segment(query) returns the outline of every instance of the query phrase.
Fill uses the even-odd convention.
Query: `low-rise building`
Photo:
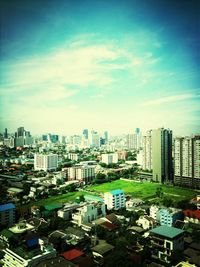
[[[157,212],[157,220],[160,224],[161,225],[174,226],[175,222],[178,220],[182,220],[183,218],[183,213],[181,209],[169,208],[163,208],[158,211]]]
[[[103,203],[92,203],[90,204],[84,205],[84,206],[77,209],[77,211],[72,214],[72,222],[77,225],[80,226],[83,224],[92,222],[93,221],[101,217],[104,217],[106,214],[105,204]]]
[[[158,259],[161,261],[165,262],[170,263],[170,259],[172,255],[173,252],[179,251],[183,251],[184,247],[184,231],[180,229],[163,225],[150,230],[150,236],[152,244],[152,249],[153,255],[152,253],[152,258]]]
[[[157,218],[157,212],[159,211],[159,207],[155,205],[152,205],[150,208],[150,217],[152,217],[155,221]]]
[[[110,210],[111,209],[118,209],[122,208],[126,206],[126,203],[124,191],[123,191],[119,189],[115,190],[113,190],[109,192],[104,193],[104,203],[108,206],[106,207]]]
[[[185,210],[183,211],[184,215],[184,220],[185,222],[189,222],[197,224],[200,224],[200,210]]]
[[[39,245],[41,246],[32,249],[26,250],[22,247],[17,247],[13,249],[12,250],[7,248],[3,251],[5,254],[3,260],[3,266],[6,267],[30,267],[35,266],[41,262],[39,261],[46,259],[55,258],[56,256],[56,250],[50,245],[45,243],[45,241],[41,239],[39,239]]]
[[[147,230],[154,227],[156,225],[156,221],[151,217],[147,215],[143,215],[145,216],[140,216],[140,217],[136,222],[138,226],[140,226],[145,230]]]
[[[102,162],[108,165],[108,164],[117,163],[118,161],[118,154],[117,153],[113,153],[111,154],[102,154]]]

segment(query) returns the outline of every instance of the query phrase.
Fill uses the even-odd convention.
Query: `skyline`
[[[45,1],[41,4],[37,1],[20,1],[16,5],[15,1],[2,1],[1,28],[1,50],[0,129],[1,133],[6,127],[12,131],[22,124],[34,134],[52,132],[60,134],[78,132],[88,128],[107,130],[111,133],[118,134],[129,132],[137,126],[145,131],[154,128],[166,127],[172,129],[176,135],[186,135],[200,132],[200,80],[199,76],[200,70],[200,36],[200,20],[198,12],[200,5],[200,1],[158,1],[154,0],[141,2],[137,1],[95,1],[63,1],[55,2]]]

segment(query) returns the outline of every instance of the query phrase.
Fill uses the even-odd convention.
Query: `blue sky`
[[[132,132],[136,126],[146,130],[159,127],[171,128],[175,133],[184,135],[200,132],[200,30],[199,1],[171,0],[126,1],[108,0],[85,1],[49,0],[9,1],[3,0],[1,4],[1,64],[0,113],[1,131],[6,127],[11,131],[22,125],[34,133],[53,132],[64,134],[78,133],[84,128],[91,128],[101,131],[107,130],[114,134]]]

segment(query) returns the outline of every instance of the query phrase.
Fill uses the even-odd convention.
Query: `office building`
[[[126,204],[124,191],[123,191],[119,189],[115,190],[113,190],[109,192],[104,193],[104,203],[108,206],[106,207],[110,210],[111,209],[119,209],[127,206],[126,205]]]
[[[153,177],[153,181],[160,182],[169,182],[173,180],[173,175],[172,154],[172,131],[168,129],[161,128],[159,129],[152,130],[152,161]]]
[[[196,135],[198,136],[186,137],[176,137],[174,141],[174,172],[175,178],[174,180],[175,184],[187,186],[195,188],[200,188],[200,135]]]
[[[36,153],[34,156],[34,169],[37,170],[42,170],[47,171],[52,170],[56,170],[58,166],[58,155],[56,154],[42,154]]]
[[[7,204],[1,205],[0,206],[0,226],[5,226],[5,227],[13,225],[15,222],[15,210],[16,208],[14,204],[10,203]]]

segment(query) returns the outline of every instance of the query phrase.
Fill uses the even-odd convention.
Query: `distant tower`
[[[108,131],[105,131],[104,133],[104,137],[106,144],[108,142],[109,138],[109,136]]]
[[[140,128],[136,128],[135,131],[136,134],[139,134],[140,132]]]
[[[84,129],[83,132],[83,136],[84,134],[85,139],[88,139],[88,129]]]
[[[4,137],[6,140],[8,137],[8,133],[7,128],[5,128]]]
[[[24,127],[19,127],[17,130],[17,137],[23,137],[24,135],[24,131],[25,133]]]

